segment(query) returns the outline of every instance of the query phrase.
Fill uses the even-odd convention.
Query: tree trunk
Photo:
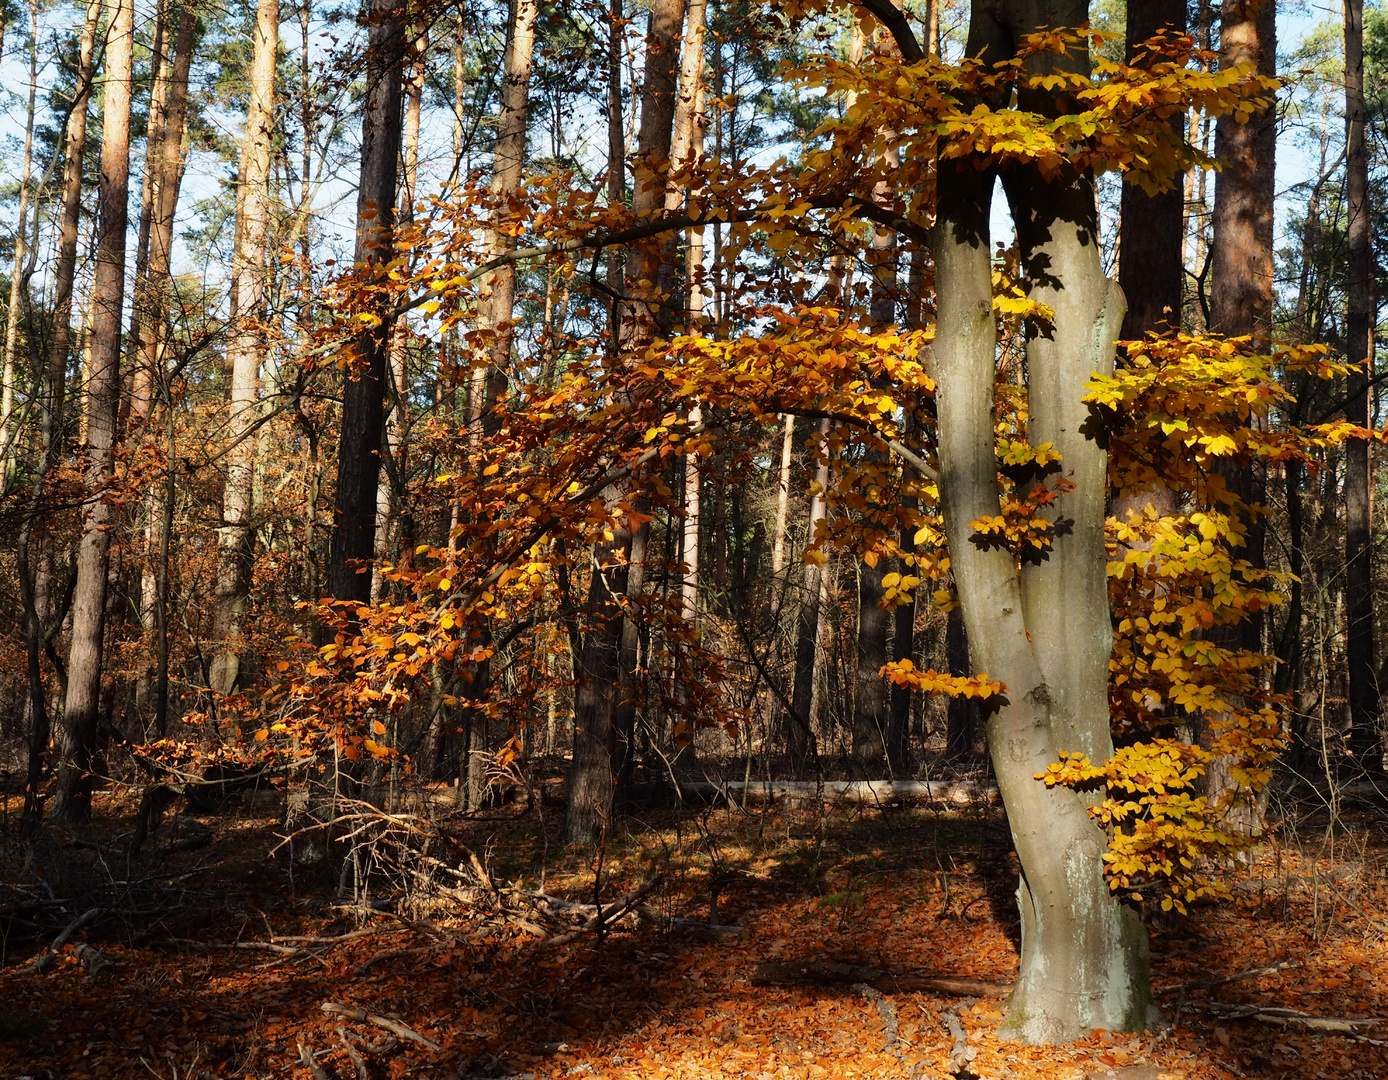
[[[148,424],[155,396],[163,396],[166,409],[171,409],[165,375],[171,301],[170,265],[175,216],[184,168],[183,147],[187,114],[187,94],[197,16],[191,6],[184,9],[176,36],[174,59],[167,72],[163,72],[159,124],[151,123],[145,170],[149,197],[148,218],[141,222],[145,252],[142,277],[137,268],[135,301],[137,362],[131,413]],[[161,551],[166,544],[161,535],[163,518],[160,489],[151,484],[145,499],[146,554],[141,568],[140,611],[142,629],[148,632],[154,624],[164,625],[159,607]],[[137,701],[142,711],[150,680],[142,675],[137,690]],[[167,645],[161,635],[156,652]],[[169,470],[175,468],[172,459],[166,459]]]
[[[14,410],[14,392],[21,302],[25,285],[24,269],[28,253],[28,233],[27,216],[30,197],[33,140],[37,91],[39,11],[37,0],[30,0],[31,40],[29,54],[29,83],[19,187],[18,214],[14,243],[14,257],[5,328],[3,362],[0,366],[0,495],[9,490],[13,456],[12,449],[16,438]]]
[[[1373,371],[1375,304],[1368,156],[1365,141],[1365,112],[1363,40],[1363,0],[1344,0],[1348,239],[1345,286],[1347,297],[1346,351],[1350,367],[1346,420],[1367,429],[1370,423],[1369,382]],[[1347,749],[1359,766],[1381,772],[1384,766],[1374,628],[1371,499],[1371,440],[1356,437],[1346,443],[1345,501],[1346,505],[1345,578],[1350,729]]]
[[[1182,298],[1185,278],[1183,257],[1184,193],[1178,178],[1170,190],[1149,196],[1137,183],[1123,182],[1120,205],[1119,278],[1128,306],[1121,334],[1126,339],[1142,338],[1147,332],[1181,328]],[[1134,48],[1165,28],[1180,33],[1185,31],[1186,0],[1127,0],[1127,63],[1145,63],[1144,54],[1138,54]],[[1168,122],[1179,132],[1183,129],[1183,116],[1176,112]]]
[[[790,715],[785,719],[786,731],[785,740],[792,771],[798,775],[818,753],[811,725],[817,655],[819,651],[821,597],[825,572],[822,558],[809,558],[804,562],[801,603],[797,626],[797,638]],[[806,541],[807,545],[813,540],[818,524],[825,518],[826,494],[830,476],[829,449],[823,441],[829,433],[828,419],[821,421],[819,428],[821,442],[817,449],[820,456],[816,466],[808,511]]]
[[[590,627],[583,640],[575,714],[575,743],[563,837],[569,845],[598,841],[610,821],[616,768],[617,709],[631,676],[622,670],[624,619],[609,598],[628,596],[632,531],[616,521],[613,541],[595,545],[593,579],[589,600]],[[639,149],[641,164],[633,195],[633,211],[638,220],[651,218],[665,210],[665,187],[658,179],[670,162],[679,60],[679,39],[685,12],[684,0],[652,0],[647,26],[647,55],[641,98]],[[653,283],[660,279],[661,251],[639,246],[628,253],[624,290],[630,304],[614,304],[613,332],[619,335],[618,361],[639,355],[657,327]],[[603,493],[609,511],[614,511],[627,494],[627,484],[618,484]]]
[[[228,694],[235,690],[239,679],[241,618],[250,592],[254,534],[254,485],[256,445],[253,435],[257,411],[259,367],[266,346],[262,324],[270,209],[269,186],[275,105],[275,66],[279,34],[279,0],[259,0],[255,23],[249,100],[241,147],[239,175],[243,178],[237,203],[240,216],[236,229],[237,248],[233,256],[234,275],[231,287],[236,299],[236,316],[228,346],[231,376],[227,432],[230,443],[223,496],[222,525],[218,532],[216,596],[212,635],[216,652],[209,681],[215,693]]]
[[[379,486],[377,496],[376,549],[372,591],[373,603],[379,600],[384,584],[382,569],[394,556],[406,561],[412,558],[413,546],[403,519],[407,469],[409,411],[410,407],[408,360],[409,327],[403,319],[394,326],[388,364],[391,384],[388,388],[385,459],[389,462],[388,481]],[[417,190],[420,125],[426,71],[427,37],[423,34],[411,45],[414,54],[406,90],[402,159],[404,174],[398,215],[400,227],[411,225]],[[393,539],[392,532],[398,527],[401,535]]]
[[[1240,123],[1234,115],[1221,116],[1216,127],[1215,152],[1223,167],[1216,177],[1211,258],[1210,331],[1231,336],[1251,335],[1259,348],[1269,346],[1274,311],[1273,208],[1275,194],[1276,108],[1274,103]],[[1223,66],[1251,63],[1261,75],[1275,74],[1275,5],[1273,0],[1223,0],[1220,39]],[[1261,463],[1230,462],[1219,469],[1229,490],[1249,507],[1266,503],[1266,480]],[[1262,616],[1251,613],[1236,627],[1216,631],[1210,636],[1223,647],[1261,652]],[[1255,568],[1263,568],[1265,529],[1261,520],[1250,514],[1246,516],[1244,555]],[[1211,762],[1205,777],[1206,790],[1213,795],[1235,789],[1231,760],[1221,755]],[[1249,831],[1255,824],[1248,806],[1238,806],[1231,812],[1230,823]]]
[[[74,99],[67,125],[64,152],[64,169],[56,263],[54,269],[52,330],[42,388],[40,426],[40,456],[17,546],[17,566],[23,602],[31,719],[30,746],[25,797],[25,813],[32,821],[41,814],[38,790],[51,731],[39,657],[47,612],[41,600],[51,590],[51,558],[44,558],[38,571],[31,576],[28,559],[33,528],[41,511],[46,478],[53,465],[61,439],[67,368],[71,346],[71,321],[81,213],[82,171],[94,63],[93,54],[102,0],[89,0],[79,42],[79,57]]]
[[[383,436],[386,362],[392,326],[384,319],[357,339],[354,360],[344,385],[337,483],[327,586],[328,593],[335,599],[369,603],[371,586],[370,564],[374,550],[376,501]],[[401,137],[402,69],[404,48],[403,11],[393,0],[364,0],[364,15],[370,26],[365,80],[369,89],[364,108],[358,193],[355,263],[374,272],[391,261],[394,249],[395,205]]]
[[[1011,551],[970,544],[968,523],[999,512],[994,433],[995,328],[992,309],[989,221],[993,175],[968,161],[941,164],[939,214],[932,234],[939,304],[932,367],[936,378],[941,501],[949,547],[976,669],[1006,684],[1007,692],[987,724],[989,745],[1022,870],[1018,893],[1022,924],[1021,970],[1002,1031],[1029,1042],[1069,1041],[1094,1029],[1133,1030],[1146,1026],[1151,999],[1145,934],[1135,912],[1114,900],[1103,874],[1104,835],[1088,815],[1085,798],[1069,789],[1048,788],[1034,779],[1066,749],[1103,761],[1111,755],[1107,699],[1107,664],[1111,647],[1103,527],[1107,485],[1105,453],[1080,431],[1088,413],[1080,398],[1092,372],[1112,371],[1113,346],[1124,314],[1120,291],[1104,278],[1097,244],[1097,214],[1091,178],[1064,172],[1049,181],[1022,166],[1009,170],[1008,193],[1033,296],[1055,310],[1053,335],[1028,342],[1030,442],[1050,441],[1061,453],[1075,489],[1062,496],[1056,513],[1073,521],[1073,533],[1057,537],[1046,561],[1017,575]],[[966,52],[996,62],[1013,56],[1015,40],[1039,27],[1026,0],[1013,0],[990,11],[975,3]],[[1081,25],[1088,5],[1071,0],[1052,7],[1054,26]],[[1088,56],[1081,49],[1045,62],[1063,70],[1088,70]],[[1020,106],[1054,113],[1057,103],[1040,91],[1023,95]]]
[[[129,143],[134,41],[132,0],[116,0],[107,39],[103,105],[103,130],[98,208],[98,249],[92,289],[92,344],[86,408],[87,458],[85,480],[88,500],[78,552],[65,713],[65,730],[52,815],[59,820],[82,821],[90,818],[94,757],[97,745],[112,507],[106,490],[112,476],[121,387],[120,360],[129,177]]]

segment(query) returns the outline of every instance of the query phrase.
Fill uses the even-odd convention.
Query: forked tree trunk
[[[90,818],[94,759],[97,747],[112,512],[106,489],[112,477],[121,388],[120,361],[129,178],[129,142],[134,44],[132,0],[116,0],[107,39],[103,103],[103,131],[98,209],[98,248],[92,288],[92,343],[86,405],[86,506],[78,552],[63,738],[52,816],[57,820],[82,821]]]
[[[968,523],[999,512],[993,405],[997,338],[992,309],[989,221],[993,176],[967,161],[941,168],[939,213],[933,234],[938,300],[937,334],[934,347],[941,504],[975,668],[1006,684],[1006,694],[987,724],[989,745],[1022,870],[1018,895],[1022,926],[1021,969],[1002,1031],[1030,1042],[1069,1041],[1094,1029],[1133,1030],[1145,1027],[1151,1002],[1145,933],[1134,911],[1114,900],[1103,875],[1104,835],[1089,816],[1085,798],[1067,788],[1047,788],[1034,778],[1067,749],[1103,761],[1111,755],[1107,698],[1107,666],[1111,647],[1103,527],[1107,485],[1105,453],[1080,431],[1088,413],[1080,398],[1092,372],[1112,371],[1113,347],[1123,316],[1121,293],[1104,276],[1097,246],[1097,214],[1091,178],[1070,173],[1048,181],[1020,166],[1009,169],[1009,197],[1021,244],[1024,270],[1045,271],[1031,282],[1031,295],[1054,308],[1053,334],[1028,343],[1030,442],[1053,442],[1075,487],[1061,498],[1057,514],[1073,521],[1073,533],[1056,538],[1047,560],[1017,576],[1011,552],[970,544]],[[997,62],[1013,56],[1013,42],[1039,26],[1031,3],[1015,0],[990,9],[975,3],[967,52]],[[1087,17],[1086,3],[1071,1],[1047,6],[1054,26],[1080,26]],[[1032,64],[1087,71],[1088,57],[1078,50],[1063,58],[1039,57]],[[1053,112],[1057,104],[1040,93],[1022,96],[1021,107]]]
[[[191,5],[183,10],[175,42],[174,60],[163,77],[159,124],[151,122],[145,170],[148,193],[147,220],[141,221],[145,250],[142,276],[137,269],[135,318],[137,355],[131,415],[148,426],[156,398],[162,395],[168,408],[164,373],[172,302],[170,268],[175,214],[184,171],[183,146],[187,113],[187,93],[197,16]],[[161,550],[168,546],[162,531],[161,487],[151,484],[145,498],[145,551],[140,592],[140,620],[143,631],[156,630],[155,651],[167,648],[163,638],[163,615],[160,606]],[[142,676],[137,687],[137,705],[143,713],[150,680]],[[154,434],[146,428],[143,434],[147,440]]]
[[[334,599],[369,603],[371,587],[370,565],[374,551],[376,501],[383,436],[386,362],[392,328],[389,320],[382,317],[381,323],[356,340],[356,357],[345,382],[327,591]],[[363,113],[355,253],[355,264],[374,271],[390,262],[394,248],[395,205],[401,137],[402,71],[404,46],[403,9],[393,0],[365,0],[364,9],[370,26],[366,70],[368,92]]]
[[[1363,0],[1344,0],[1346,81],[1348,244],[1346,269],[1347,319],[1346,348],[1350,365],[1346,420],[1365,428],[1370,424],[1369,381],[1372,377],[1376,304],[1365,125],[1363,34]],[[1351,439],[1346,446],[1345,501],[1346,505],[1345,576],[1347,627],[1346,636],[1350,716],[1348,750],[1360,767],[1382,772],[1384,765],[1374,629],[1371,498],[1373,479],[1370,439]]]
[[[217,650],[209,680],[215,693],[227,694],[236,689],[241,665],[240,622],[250,590],[254,532],[254,486],[256,443],[253,434],[257,410],[259,368],[265,345],[262,321],[270,208],[269,187],[274,117],[275,69],[280,17],[278,0],[260,0],[255,21],[251,74],[251,91],[242,141],[239,173],[243,179],[237,202],[240,217],[236,229],[237,248],[234,253],[232,290],[236,298],[236,316],[228,348],[231,377],[227,432],[230,443],[223,497],[222,525],[218,532],[216,599],[212,635]]]

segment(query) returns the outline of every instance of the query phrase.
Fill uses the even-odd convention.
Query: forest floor
[[[655,810],[629,818],[599,858],[564,854],[553,844],[562,808],[547,799],[472,816],[447,814],[451,795],[433,799],[441,828],[480,855],[495,882],[591,902],[601,873],[606,901],[662,872],[654,903],[667,914],[744,927],[741,937],[694,935],[635,924],[553,945],[524,918],[489,920],[459,900],[413,909],[411,920],[334,909],[340,884],[269,854],[283,823],[283,795],[266,791],[216,816],[168,815],[139,862],[116,855],[131,827],[139,793],[101,797],[93,826],[21,839],[11,801],[0,834],[0,928],[6,931],[0,981],[0,1077],[10,1078],[407,1077],[735,1078],[944,1077],[957,1044],[948,1025],[963,1026],[972,1058],[958,1076],[1199,1080],[1230,1077],[1388,1078],[1388,886],[1382,817],[1290,819],[1238,881],[1239,903],[1197,909],[1192,918],[1152,926],[1152,965],[1159,1003],[1172,1025],[1139,1034],[1096,1033],[1072,1046],[1035,1048],[999,1040],[1000,999],[875,992],[860,985],[753,986],[749,974],[764,961],[827,961],[1004,982],[1016,976],[1015,861],[1000,811],[762,806]],[[1294,1009],[1321,1017],[1384,1020],[1351,1036],[1223,1014],[1216,1003]],[[100,907],[42,974],[23,967],[85,903]],[[82,966],[81,945],[96,946],[115,967],[94,978]],[[325,1001],[373,1014],[323,1012]]]

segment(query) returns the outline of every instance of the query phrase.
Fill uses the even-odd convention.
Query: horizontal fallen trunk
[[[907,993],[916,992],[965,997],[1002,998],[1012,991],[1012,984],[949,976],[906,972],[896,973],[859,965],[807,961],[803,962],[767,962],[759,964],[752,971],[750,981],[753,986],[842,985],[865,984],[882,993]]]
[[[681,781],[680,790],[687,796],[709,799],[808,800],[822,799],[827,802],[842,802],[871,805],[884,805],[918,803],[943,803],[956,806],[993,805],[999,802],[998,790],[995,784],[972,780],[895,780],[891,781],[825,781],[822,785],[811,781]]]
[[[1186,1002],[1186,1008],[1207,1013],[1223,1019],[1247,1019],[1270,1024],[1300,1028],[1307,1031],[1350,1035],[1357,1034],[1360,1028],[1372,1028],[1383,1024],[1382,1020],[1370,1018],[1350,1018],[1321,1016],[1290,1008],[1250,1004],[1237,1004],[1208,1001]]]

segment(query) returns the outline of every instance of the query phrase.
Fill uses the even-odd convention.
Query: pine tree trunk
[[[249,100],[241,147],[239,175],[243,178],[239,194],[232,286],[236,313],[228,348],[231,377],[227,432],[230,445],[223,496],[222,525],[218,532],[216,598],[212,634],[216,652],[209,681],[215,693],[228,694],[237,688],[241,662],[241,619],[250,591],[254,533],[255,429],[261,359],[266,347],[262,325],[270,210],[270,176],[275,105],[275,65],[279,34],[279,0],[259,0],[255,23]]]
[[[380,324],[364,333],[356,342],[356,356],[344,387],[337,480],[327,590],[334,599],[369,603],[371,587],[370,563],[374,552],[376,501],[384,434],[385,368],[392,328],[390,319],[382,318]],[[403,12],[393,0],[365,0],[363,13],[370,26],[366,70],[368,93],[363,112],[355,257],[358,267],[378,268],[390,262],[394,251],[395,206],[401,138],[402,72],[404,47]]]
[[[1368,160],[1365,138],[1365,99],[1363,43],[1363,0],[1344,0],[1346,80],[1348,239],[1345,288],[1347,297],[1346,349],[1350,366],[1346,420],[1367,429],[1370,422],[1369,381],[1372,376],[1376,306]],[[1372,493],[1371,440],[1359,438],[1347,441],[1345,485],[1346,525],[1345,551],[1346,637],[1350,716],[1348,751],[1360,767],[1382,773],[1384,766],[1374,628],[1371,498]]]
[[[399,559],[412,560],[413,546],[403,519],[407,469],[409,410],[408,359],[409,327],[403,319],[394,326],[388,363],[390,378],[387,401],[386,450],[389,467],[387,481],[378,487],[375,550],[372,590],[372,603],[379,600],[384,584],[382,569],[399,552]],[[421,115],[426,70],[427,36],[421,35],[413,44],[414,55],[406,90],[403,141],[403,184],[399,199],[399,224],[402,228],[412,223],[417,188]],[[391,536],[397,527],[402,531],[398,539]]]
[[[804,561],[801,604],[797,625],[797,638],[790,715],[785,718],[785,741],[792,772],[798,775],[819,755],[811,724],[814,701],[816,660],[819,650],[821,603],[825,570],[821,559],[811,558]],[[829,449],[822,441],[817,451],[821,455],[814,472],[814,489],[808,502],[806,544],[813,540],[819,523],[825,518],[825,496],[830,476]],[[828,438],[829,424],[826,418],[819,425],[821,440]]]
[[[1273,262],[1276,130],[1277,109],[1274,103],[1240,123],[1232,116],[1221,116],[1216,127],[1215,150],[1222,167],[1216,177],[1211,259],[1210,330],[1229,336],[1251,335],[1257,347],[1270,345],[1275,297]],[[1223,65],[1252,64],[1260,74],[1270,76],[1275,73],[1276,23],[1274,1],[1223,0],[1220,39]],[[1248,506],[1266,503],[1266,478],[1261,463],[1230,462],[1219,469],[1228,488]],[[1262,616],[1251,613],[1235,628],[1214,631],[1210,636],[1224,648],[1261,651]],[[1216,796],[1238,787],[1231,773],[1233,762],[1223,755],[1212,760],[1205,776],[1206,791]],[[1245,521],[1245,556],[1256,569],[1264,567],[1265,528],[1261,520],[1250,516]],[[1247,831],[1256,825],[1251,807],[1239,804],[1231,809],[1230,823]]]
[[[65,727],[52,814],[56,820],[80,821],[90,819],[99,718],[112,510],[105,491],[112,477],[121,388],[120,363],[130,157],[129,144],[134,42],[132,0],[116,0],[106,44],[100,189],[98,199],[98,249],[92,289],[92,343],[86,407],[86,487],[88,499],[78,552],[64,721]]]
[[[1122,330],[1124,339],[1139,339],[1149,332],[1182,328],[1182,298],[1185,278],[1183,257],[1184,193],[1179,183],[1168,191],[1149,196],[1138,184],[1124,181],[1120,201],[1119,278],[1128,306]],[[1127,0],[1127,63],[1145,64],[1145,54],[1138,54],[1134,48],[1164,29],[1183,34],[1186,20],[1186,0]],[[1168,121],[1179,134],[1183,128],[1183,116],[1177,112]]]
[[[13,448],[17,435],[15,419],[14,396],[21,302],[26,284],[25,264],[29,254],[27,217],[30,198],[33,141],[37,92],[39,10],[37,0],[30,0],[31,31],[28,94],[19,185],[18,214],[14,243],[14,260],[8,300],[5,328],[3,361],[0,365],[0,495],[9,491],[14,459]]]
[[[611,820],[614,782],[617,778],[617,709],[631,676],[622,671],[624,619],[609,598],[628,595],[632,532],[619,521],[613,529],[615,540],[595,546],[593,580],[589,598],[590,627],[583,639],[575,715],[576,735],[563,837],[568,844],[592,843],[601,837]],[[647,56],[641,98],[638,174],[631,202],[637,220],[652,218],[665,210],[665,187],[657,179],[670,162],[679,62],[679,39],[685,12],[684,0],[652,0],[647,26]],[[655,333],[657,322],[656,298],[649,283],[660,281],[661,251],[639,246],[628,252],[624,290],[631,303],[614,306],[613,332],[618,335],[618,358],[636,357]],[[625,498],[626,485],[613,485],[603,495],[611,511]]]

